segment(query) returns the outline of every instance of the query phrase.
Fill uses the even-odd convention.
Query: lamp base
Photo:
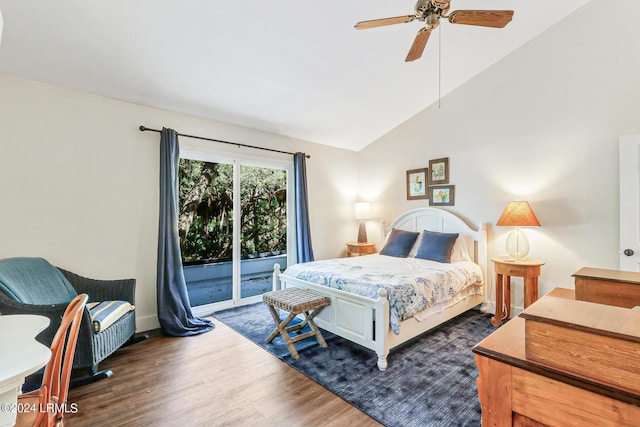
[[[359,227],[358,238],[357,242],[360,243],[367,243],[367,238],[366,225],[364,221],[360,221]]]
[[[520,229],[521,228],[517,228],[511,232],[507,238],[505,247],[509,257],[515,261],[523,260],[527,259],[529,251],[529,244],[528,240],[526,236]]]

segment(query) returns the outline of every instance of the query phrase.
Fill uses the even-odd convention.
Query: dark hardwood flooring
[[[136,426],[305,426],[378,426],[376,421],[218,321],[213,331],[198,336],[183,338],[165,337],[157,331],[150,332],[150,339],[119,350],[100,365],[101,369],[110,368],[115,374],[110,378],[70,390],[68,402],[77,404],[77,413],[65,416],[65,427]]]

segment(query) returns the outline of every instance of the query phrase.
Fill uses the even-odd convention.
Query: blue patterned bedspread
[[[375,254],[358,257],[325,260],[293,265],[287,268],[283,275],[375,299],[379,298],[378,290],[382,288],[387,290],[390,309],[390,326],[394,333],[398,335],[401,321],[411,317],[422,310],[447,301],[468,287],[476,285],[477,293],[481,293],[482,275],[482,270],[478,265],[470,261],[453,262],[449,264],[414,258],[400,258]]]

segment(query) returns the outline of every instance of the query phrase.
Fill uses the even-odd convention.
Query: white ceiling
[[[452,9],[515,9],[514,19],[504,30],[450,24],[445,19],[431,37],[422,59],[407,64],[403,61],[421,24],[417,22],[357,31],[353,27],[357,21],[413,14],[414,0],[327,0],[323,1],[285,0],[271,1],[171,0],[0,0],[4,28],[0,50],[0,73],[216,120],[357,151],[403,122],[591,0],[452,0]]]

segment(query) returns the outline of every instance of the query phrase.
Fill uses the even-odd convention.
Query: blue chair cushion
[[[9,258],[0,260],[0,289],[10,297],[21,303],[27,304],[42,305],[68,303],[78,294],[58,269],[42,258],[19,257],[17,258]]]

